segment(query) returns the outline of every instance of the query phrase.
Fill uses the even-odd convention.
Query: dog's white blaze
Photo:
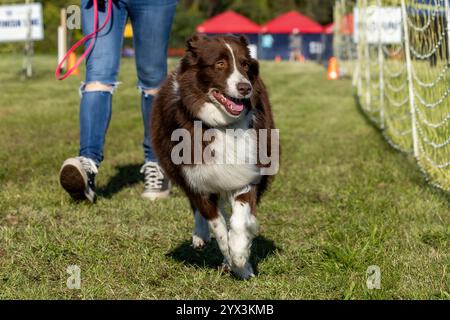
[[[232,48],[229,44],[225,42],[225,44],[228,49],[231,53],[232,58],[233,62],[233,71],[227,80],[227,83],[226,94],[232,97],[236,98],[240,98],[241,96],[237,89],[237,84],[240,83],[246,83],[251,84],[250,81],[245,78],[239,71],[237,67],[235,56]]]
[[[239,190],[248,185],[257,181],[260,176],[260,169],[256,166],[257,160],[257,141],[255,135],[241,136],[235,139],[235,134],[230,136],[230,132],[227,133],[226,129],[216,129],[214,142],[211,143],[210,147],[215,153],[216,163],[212,163],[188,166],[183,166],[183,172],[186,180],[190,187],[197,192],[205,194],[214,193],[220,193],[224,191],[234,191]],[[249,114],[234,126],[229,127],[229,129],[238,129],[247,130],[252,117],[251,111]],[[240,139],[249,139],[245,141],[240,141]]]
[[[201,248],[205,246],[210,240],[210,235],[208,223],[204,217],[196,210],[194,216],[195,224],[193,234],[193,247],[196,248]]]

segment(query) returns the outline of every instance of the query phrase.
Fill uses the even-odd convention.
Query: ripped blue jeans
[[[112,16],[106,27],[97,36],[94,47],[86,60],[86,80],[81,88],[80,125],[80,148],[79,155],[93,159],[98,166],[103,160],[103,151],[106,133],[110,122],[112,110],[112,96],[117,85],[116,80],[119,69],[124,30],[128,17],[131,21],[134,35],[133,41],[136,54],[136,64],[141,100],[141,107],[144,126],[144,140],[143,144],[145,161],[156,161],[151,145],[151,111],[154,94],[165,78],[167,73],[167,51],[169,37],[177,0],[113,0]],[[93,32],[93,0],[82,0],[82,26],[84,35]],[[106,19],[107,5],[106,1],[99,1],[99,25]]]

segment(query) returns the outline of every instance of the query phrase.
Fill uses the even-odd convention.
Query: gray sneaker
[[[144,191],[141,196],[146,199],[155,200],[168,197],[170,193],[171,184],[169,180],[166,176],[164,172],[157,162],[146,162],[142,167],[140,172],[144,175]]]
[[[74,200],[87,200],[93,203],[96,199],[95,188],[95,177],[98,172],[98,168],[93,160],[85,157],[68,158],[63,164],[60,171],[60,184],[69,194]]]

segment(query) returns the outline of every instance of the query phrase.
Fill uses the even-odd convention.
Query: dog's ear
[[[187,40],[186,45],[187,52],[188,51],[196,54],[201,46],[201,44],[205,39],[205,37],[201,35],[197,34],[194,34],[191,38]]]
[[[239,40],[241,43],[242,44],[246,47],[249,45],[249,42],[247,37],[243,35],[240,35],[239,38]]]
[[[191,38],[187,40],[186,45],[186,52],[184,57],[182,60],[182,65],[186,66],[189,65],[194,65],[198,63],[199,57],[199,50],[202,46],[202,42],[206,41],[206,37],[203,36],[198,34],[194,34]]]
[[[250,61],[249,69],[249,73],[253,80],[256,80],[257,77],[259,77],[259,64],[257,60],[252,58]]]
[[[249,45],[250,43],[247,37],[243,35],[240,35],[239,38],[239,43],[243,46],[245,50],[247,55],[250,56],[250,50]]]

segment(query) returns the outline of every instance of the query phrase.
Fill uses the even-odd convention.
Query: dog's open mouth
[[[234,116],[239,116],[242,112],[244,109],[244,103],[242,99],[238,99],[230,97],[224,94],[217,90],[213,90],[212,89],[211,94],[218,103],[219,103],[225,108],[228,113]]]

